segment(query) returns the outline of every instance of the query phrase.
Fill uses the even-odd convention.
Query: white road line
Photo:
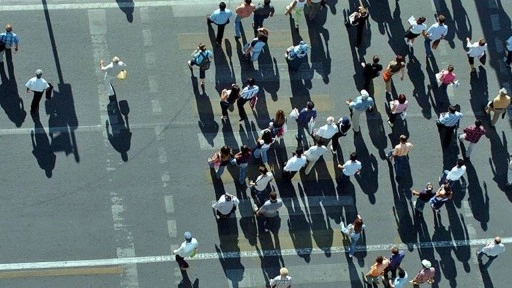
[[[117,255],[119,258],[130,257],[135,257],[135,253],[133,235],[130,226],[126,225],[124,215],[126,211],[124,205],[125,201],[123,195],[111,190],[111,206],[114,230],[117,246]],[[109,59],[110,55],[107,39],[107,31],[106,14],[105,10],[94,9],[88,11],[88,15],[91,38],[93,45],[94,64],[92,67],[96,68],[101,59]],[[104,87],[103,74],[98,72],[97,76],[98,84],[98,96],[100,115],[100,123],[104,123],[109,119],[108,110],[109,98]],[[139,288],[138,278],[138,274],[136,265],[127,265],[124,272],[120,277],[120,286],[128,288]],[[111,153],[108,153],[106,159],[106,168],[107,172],[115,170],[114,161],[110,157]],[[110,147],[107,132],[103,129],[103,137],[106,147]],[[109,178],[110,182],[113,179]]]
[[[155,263],[170,262],[175,260],[174,255],[164,255],[160,256],[130,257],[121,258],[101,259],[66,261],[43,262],[21,263],[0,264],[0,271],[8,271],[38,269],[58,269],[80,267],[91,267]],[[263,256],[279,256],[277,255],[287,256],[311,254],[325,254],[324,250],[316,248],[299,248],[295,249],[252,251],[233,252],[219,253],[200,253],[190,260],[192,261],[225,258],[253,258]],[[413,246],[419,248],[438,248],[451,247],[482,246],[493,240],[491,238],[480,239],[431,242],[409,243],[409,246]],[[369,252],[378,251],[389,251],[394,245],[401,249],[407,249],[408,245],[404,244],[397,245],[392,243],[390,244],[385,244],[367,245],[365,250]],[[330,247],[331,253],[337,254],[347,252],[343,246]],[[502,238],[502,243],[512,243],[512,237]],[[178,245],[173,245],[170,247],[176,249]],[[365,248],[358,246],[358,250]]]

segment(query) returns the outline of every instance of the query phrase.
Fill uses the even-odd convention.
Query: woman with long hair
[[[398,115],[402,115],[402,113],[404,113],[408,107],[408,102],[405,94],[399,94],[398,99],[394,100],[390,102],[390,113],[387,122],[392,129],[394,127],[394,123]],[[403,120],[406,117],[402,117]]]
[[[254,151],[254,157],[258,159],[261,158],[263,164],[267,164],[268,162],[267,151],[271,146],[274,142],[274,138],[272,136],[270,129],[264,129],[262,134],[260,138],[257,141],[257,145],[255,150]]]
[[[236,163],[240,168],[239,177],[239,183],[242,185],[246,184],[245,183],[246,173],[246,169],[251,156],[252,155],[251,150],[247,145],[242,145],[240,148],[240,152],[239,152],[234,156]]]
[[[208,158],[208,163],[211,169],[215,169],[215,167],[218,167],[216,171],[216,179],[220,179],[223,173],[226,166],[234,163],[234,160],[232,150],[228,145],[224,145],[226,146],[221,147],[220,151],[215,153],[211,158]]]
[[[269,124],[269,128],[271,131],[273,137],[278,138],[282,137],[286,131],[287,130],[286,123],[287,120],[285,114],[283,110],[279,109],[276,113],[274,118]]]
[[[352,222],[354,223],[347,225],[346,227],[344,222],[343,221],[340,223],[341,227],[341,232],[348,237],[350,237],[351,241],[350,247],[348,253],[349,253],[349,257],[352,258],[354,254],[357,242],[361,236],[361,234],[365,226],[362,219],[360,215],[357,215],[356,219]]]

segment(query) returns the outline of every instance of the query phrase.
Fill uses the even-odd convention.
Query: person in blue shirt
[[[464,115],[456,110],[458,109],[454,106],[450,105],[449,108],[449,112],[441,113],[437,122],[439,126],[445,130],[444,136],[442,142],[444,147],[449,146],[451,139],[456,128],[460,120]]]
[[[404,251],[400,250],[395,246],[391,249],[392,256],[388,259],[390,260],[390,264],[388,266],[384,271],[384,277],[386,283],[387,281],[391,279],[392,280],[396,278],[396,273],[399,268],[402,261],[405,256]],[[391,278],[389,278],[389,272],[391,272]]]
[[[3,63],[3,59],[5,51],[6,50],[11,50],[11,48],[14,48],[15,52],[17,52],[19,47],[19,37],[14,33],[12,31],[13,28],[11,24],[7,24],[5,28],[5,32],[0,34],[0,42],[2,42],[3,43],[5,48],[1,51],[0,52],[0,63]]]
[[[367,110],[373,110],[374,102],[367,91],[363,89],[359,92],[362,94],[354,100],[349,99],[346,104],[351,112],[352,120],[352,128],[355,133],[360,133],[360,125],[359,123],[360,115]]]
[[[398,277],[393,280],[391,279],[389,279],[389,287],[394,288],[401,288],[405,287],[406,284],[408,279],[408,275],[406,271],[401,268],[398,268]]]
[[[208,67],[202,65],[205,63],[212,60],[213,56],[213,53],[209,50],[206,49],[206,45],[200,42],[197,48],[191,55],[192,59],[187,62],[189,68],[193,73],[193,66],[195,65],[200,67],[199,72],[200,84],[203,89],[204,89],[205,83],[205,73],[208,68],[209,68],[209,64],[208,63]]]
[[[211,28],[211,23],[214,23],[218,28],[216,39],[216,42],[218,46],[220,46],[223,38],[224,32],[225,27],[229,22],[230,17],[233,15],[232,11],[226,8],[226,3],[224,2],[220,2],[219,5],[219,9],[215,10],[211,15],[207,16],[207,23],[210,28]]]
[[[296,120],[297,124],[297,133],[296,138],[298,142],[298,146],[300,147],[302,142],[305,141],[307,147],[307,140],[305,136],[305,129],[310,136],[312,132],[309,126],[311,122],[314,122],[317,116],[317,112],[314,108],[315,104],[311,101],[308,101],[305,108],[301,110]]]

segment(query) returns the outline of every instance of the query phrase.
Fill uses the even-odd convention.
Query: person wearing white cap
[[[351,112],[352,116],[352,125],[354,133],[360,133],[360,128],[359,121],[361,113],[362,113],[369,109],[373,109],[374,101],[367,91],[363,89],[360,91],[361,95],[354,100],[349,99],[349,100],[345,102]]]
[[[270,280],[270,287],[273,288],[291,288],[292,286],[292,277],[288,276],[288,269],[284,267],[280,269],[280,275],[279,275],[274,278]]]
[[[435,273],[436,271],[434,267],[432,267],[431,262],[425,259],[421,261],[423,268],[423,269],[419,271],[417,275],[409,282],[413,284],[414,285],[419,285],[425,283],[431,284],[434,283],[434,279]]]
[[[104,72],[105,72],[104,77],[104,81],[105,87],[108,93],[108,96],[112,96],[115,94],[112,85],[112,80],[118,79],[118,77],[119,73],[123,70],[125,70],[126,64],[120,60],[119,56],[114,56],[112,60],[109,64],[105,66],[104,64],[104,60],[100,60],[100,70]]]
[[[198,250],[198,241],[194,238],[192,238],[192,236],[190,232],[185,232],[184,235],[185,240],[178,249],[174,250],[173,253],[175,255],[176,261],[178,264],[181,270],[185,270],[189,268],[189,266],[187,262],[186,262],[184,258],[189,257],[194,257],[196,254]]]
[[[330,116],[326,119],[327,123],[319,128],[318,130],[313,132],[313,137],[316,137],[318,141],[319,142],[324,145],[328,145],[333,136],[338,132],[338,130],[334,117]]]
[[[43,71],[41,69],[37,69],[35,73],[37,75],[36,76],[29,79],[25,84],[27,93],[33,92],[34,93],[33,100],[32,100],[30,113],[33,114],[37,112],[38,112],[39,104],[40,101],[44,92],[50,87],[48,83],[45,79],[42,78]],[[49,98],[46,99],[49,100]]]

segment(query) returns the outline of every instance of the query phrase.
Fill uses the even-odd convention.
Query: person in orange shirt
[[[384,270],[389,266],[390,262],[388,259],[382,256],[378,256],[375,263],[371,266],[370,271],[364,276],[366,276],[366,280],[365,282],[370,285],[378,285],[378,281],[380,276],[384,275]]]
[[[239,5],[235,10],[236,15],[234,23],[235,31],[235,38],[237,39],[241,37],[241,31],[240,33],[241,27],[241,19],[249,17],[254,11],[256,9],[255,5],[251,3],[253,1],[251,0],[244,0],[244,2]]]

